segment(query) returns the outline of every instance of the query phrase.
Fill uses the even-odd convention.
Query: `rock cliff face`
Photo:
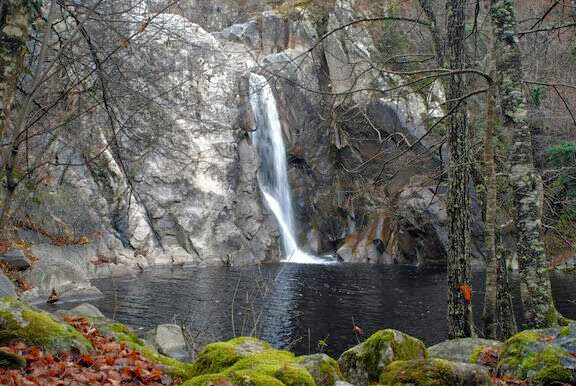
[[[110,145],[110,133],[106,131],[107,117],[99,111],[87,115],[82,123],[90,134],[83,137],[63,136],[60,154],[79,165],[90,159],[86,166],[55,167],[56,181],[42,192],[42,210],[30,203],[21,236],[36,241],[35,254],[49,267],[65,259],[78,262],[67,272],[41,274],[36,281],[49,283],[36,290],[39,297],[59,282],[79,283],[84,279],[157,264],[247,264],[278,259],[278,226],[262,203],[255,175],[261,161],[246,134],[253,126],[246,76],[251,71],[267,76],[275,94],[288,148],[289,173],[301,245],[312,253],[336,252],[344,261],[379,263],[443,264],[447,237],[444,230],[445,214],[443,187],[432,177],[441,172],[446,155],[435,145],[439,138],[422,126],[423,116],[441,117],[442,86],[434,83],[414,93],[381,93],[404,79],[372,69],[367,63],[378,54],[369,34],[358,25],[325,36],[325,32],[350,21],[350,9],[343,5],[321,20],[313,23],[305,17],[287,17],[268,11],[243,24],[236,24],[211,34],[182,16],[161,13],[117,60],[118,67],[132,69],[122,80],[128,90],[137,90],[141,84],[152,85],[125,102],[134,115],[131,134]],[[44,246],[57,235],[72,233],[77,241],[83,235],[89,240],[81,245],[55,248]],[[115,152],[115,146],[131,149],[135,154],[122,158]],[[475,221],[476,241],[481,242],[481,222]],[[476,247],[476,257],[482,257],[481,247]]]

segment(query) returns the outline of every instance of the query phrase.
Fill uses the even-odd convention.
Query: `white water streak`
[[[323,260],[302,251],[298,246],[295,231],[291,197],[287,173],[286,151],[276,104],[272,91],[266,79],[262,76],[255,74],[251,74],[249,79],[250,89],[250,101],[256,123],[256,131],[251,133],[251,138],[257,149],[262,161],[258,174],[258,181],[267,205],[275,216],[279,224],[285,256],[285,260],[295,263],[326,263]]]

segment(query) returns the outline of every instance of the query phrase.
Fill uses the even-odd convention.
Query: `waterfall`
[[[251,139],[256,147],[262,162],[257,176],[260,189],[267,205],[278,221],[286,260],[295,263],[322,263],[322,260],[304,252],[299,248],[295,234],[294,220],[290,190],[287,173],[287,167],[286,152],[276,104],[272,91],[266,79],[262,76],[252,73],[249,78],[250,94],[250,103],[256,120],[256,130],[251,133]]]

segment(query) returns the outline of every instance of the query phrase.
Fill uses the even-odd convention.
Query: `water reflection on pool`
[[[186,322],[192,331],[198,331],[218,339],[227,339],[237,335],[255,334],[279,348],[289,348],[300,354],[317,351],[317,343],[321,338],[327,342],[326,352],[336,357],[343,351],[356,343],[352,328],[352,320],[364,329],[366,335],[383,328],[394,328],[423,339],[428,346],[448,338],[445,322],[446,298],[445,272],[437,270],[425,270],[402,266],[351,265],[347,264],[325,265],[274,264],[270,265],[234,268],[214,267],[192,268],[158,268],[132,276],[98,280],[93,283],[104,293],[105,298],[92,302],[105,314],[133,327],[146,329],[161,323]],[[559,311],[569,318],[576,318],[576,273],[554,273],[553,287]],[[477,272],[473,281],[475,312],[478,322],[481,314],[480,302],[483,296],[483,273]],[[513,280],[514,297],[518,315],[520,311],[517,281]]]

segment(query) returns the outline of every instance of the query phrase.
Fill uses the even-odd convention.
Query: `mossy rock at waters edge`
[[[483,349],[490,348],[496,353],[499,351],[503,344],[503,343],[499,341],[479,338],[459,338],[442,342],[428,348],[428,351],[431,357],[436,358],[459,362],[466,362],[474,364],[486,364],[481,362],[481,354]]]
[[[524,331],[512,337],[505,342],[501,350],[497,370],[498,376],[510,376],[525,380],[529,383],[544,384],[576,384],[576,324],[571,324],[567,326]]]
[[[77,351],[83,353],[91,352],[93,348],[90,342],[74,328],[57,317],[53,315],[43,311],[35,309],[25,303],[9,298],[5,298],[0,301],[0,344],[7,344],[11,342],[18,341],[41,347],[46,351],[55,354],[66,351]]]
[[[287,351],[275,350],[267,343],[254,338],[243,337],[224,342],[210,343],[199,355],[194,365],[194,374],[197,376],[184,384],[189,385],[196,385],[200,386],[217,383],[218,380],[224,380],[236,385],[253,385],[257,386],[274,385],[316,385],[312,376],[304,367],[299,365],[294,355]]]
[[[390,329],[378,331],[372,335],[365,341],[343,353],[338,360],[339,365],[345,379],[349,382],[359,385],[365,385],[377,381],[381,373],[387,365],[396,360],[403,360],[424,359],[429,356],[428,352],[422,341],[418,339],[398,331]]]
[[[467,385],[491,385],[491,377],[487,369],[482,366],[467,363],[453,362],[437,358],[429,358],[427,359],[410,360],[406,361],[403,360],[395,361],[388,365],[380,375],[379,380],[379,384],[384,385],[397,385],[412,384],[422,386]]]
[[[166,372],[171,376],[185,381],[193,377],[193,364],[182,362],[159,353],[153,347],[147,346],[143,340],[135,333],[126,326],[120,323],[107,319],[90,317],[86,317],[103,335],[114,336],[117,341],[126,343],[134,350],[138,351],[149,360],[158,363],[162,364]]]
[[[334,385],[336,381],[344,380],[338,364],[334,359],[327,355],[322,353],[307,355],[297,357],[296,360],[299,364],[309,372],[318,386],[329,386]]]
[[[144,357],[151,361],[161,364],[165,369],[166,373],[175,378],[179,378],[185,380],[192,378],[192,364],[179,361],[159,353],[153,347],[147,346],[143,340],[134,332],[129,328],[123,324],[106,318],[92,316],[88,315],[98,315],[102,313],[95,307],[90,305],[90,307],[77,307],[71,310],[62,310],[57,313],[60,315],[79,316],[84,318],[90,322],[102,335],[115,337],[117,341],[126,343],[134,350],[141,352]]]

